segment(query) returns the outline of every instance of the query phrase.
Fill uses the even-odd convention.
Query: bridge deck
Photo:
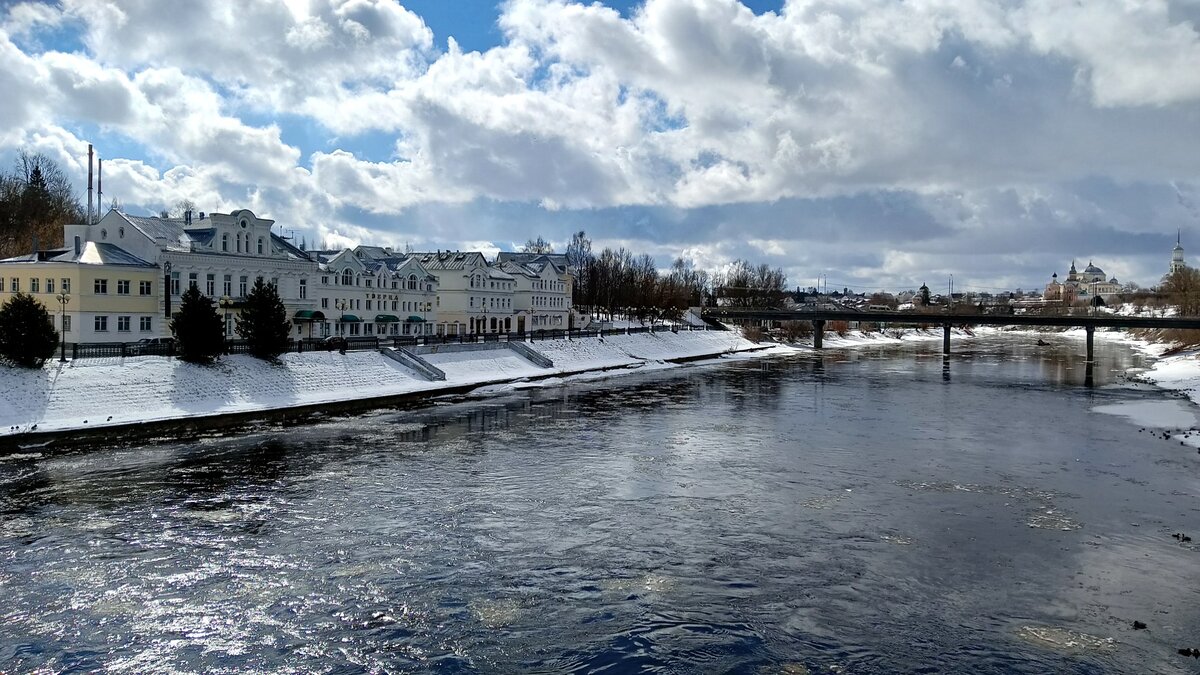
[[[1108,315],[1087,316],[1069,315],[1056,316],[898,312],[867,311],[863,312],[826,310],[798,311],[740,308],[713,308],[705,311],[704,316],[719,319],[729,319],[783,321],[850,321],[892,324],[978,325],[1048,327],[1121,328],[1155,328],[1200,329],[1200,317],[1174,317],[1168,318],[1138,317],[1124,317]]]

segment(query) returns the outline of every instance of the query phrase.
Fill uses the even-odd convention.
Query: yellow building
[[[162,280],[157,267],[112,244],[86,242],[76,251],[47,251],[0,260],[0,304],[19,292],[32,295],[53,315],[55,327],[62,332],[67,343],[109,343],[132,342],[145,338],[169,335],[169,327],[159,313],[160,287]],[[66,308],[61,303],[65,293]]]

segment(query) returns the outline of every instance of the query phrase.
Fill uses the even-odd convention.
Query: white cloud
[[[516,205],[569,233],[580,220],[608,230],[601,238],[660,252],[687,250],[715,263],[742,256],[775,258],[794,267],[839,265],[896,280],[969,254],[1003,256],[1043,235],[1061,247],[1073,237],[1094,236],[1124,246],[1195,221],[1173,198],[1172,180],[1187,192],[1200,182],[1200,141],[1194,133],[1200,100],[1200,42],[1187,1],[1059,3],[1048,0],[788,0],[779,12],[756,15],[734,0],[648,0],[628,18],[602,5],[556,0],[509,0],[500,7],[501,44],[483,52],[463,52],[452,39],[441,54],[420,17],[390,0],[320,0],[267,3],[64,0],[63,5],[12,4],[0,17],[0,152],[27,145],[46,149],[76,168],[89,125],[148,149],[145,155],[107,160],[109,194],[154,210],[187,196],[211,209],[247,206],[328,237],[401,238],[437,243],[522,240],[536,234],[517,212],[449,224],[428,221],[432,214],[487,212],[491,204]],[[325,146],[286,140],[300,126],[342,139]],[[42,44],[62,31],[75,30],[83,51]],[[636,227],[620,221],[630,207],[654,216]],[[384,145],[360,157],[365,137]],[[861,251],[863,237],[881,243]]]

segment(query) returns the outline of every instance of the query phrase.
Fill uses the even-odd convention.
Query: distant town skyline
[[[478,1],[296,0],[268,3],[67,0],[9,3],[0,12],[0,162],[7,166],[20,149],[44,153],[61,164],[84,193],[88,142],[104,159],[105,204],[115,197],[132,213],[153,213],[187,199],[206,212],[247,208],[308,240],[496,252],[541,235],[562,250],[573,231],[586,230],[596,246],[622,246],[666,260],[680,254],[711,270],[739,257],[784,268],[791,287],[811,287],[824,274],[829,287],[869,291],[944,287],[952,274],[958,291],[1039,290],[1071,261],[1093,262],[1121,281],[1153,286],[1167,272],[1178,229],[1190,257],[1200,253],[1200,68],[1200,4],[1179,1],[1128,3],[970,2],[916,5],[885,0],[661,0],[584,3],[555,0]]]

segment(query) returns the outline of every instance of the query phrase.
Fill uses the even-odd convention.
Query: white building
[[[490,265],[481,252],[440,251],[411,254],[420,264],[438,279],[436,335],[451,335],[513,332],[516,328],[513,315],[516,280],[510,275]]]
[[[389,248],[361,246],[353,250],[312,252],[320,267],[319,310],[323,316],[321,335],[364,336],[412,336],[432,334],[437,317],[438,278],[433,275],[412,256],[393,253]]]
[[[566,329],[570,327],[572,276],[546,256],[539,256],[528,262],[517,262],[511,259],[497,263],[497,267],[514,278],[516,282],[514,295],[513,312],[517,332]]]
[[[112,210],[96,223],[64,226],[64,243],[69,248],[88,242],[112,244],[161,268],[166,289],[160,296],[161,325],[165,325],[179,305],[182,292],[190,286],[197,286],[201,293],[215,300],[221,299],[228,335],[233,336],[234,318],[242,301],[258,278],[275,285],[294,324],[294,338],[311,337],[317,303],[313,288],[318,269],[308,255],[271,231],[274,221],[257,217],[244,208],[228,214],[213,213],[206,217],[202,212],[195,220],[189,212],[182,218],[141,217]]]

